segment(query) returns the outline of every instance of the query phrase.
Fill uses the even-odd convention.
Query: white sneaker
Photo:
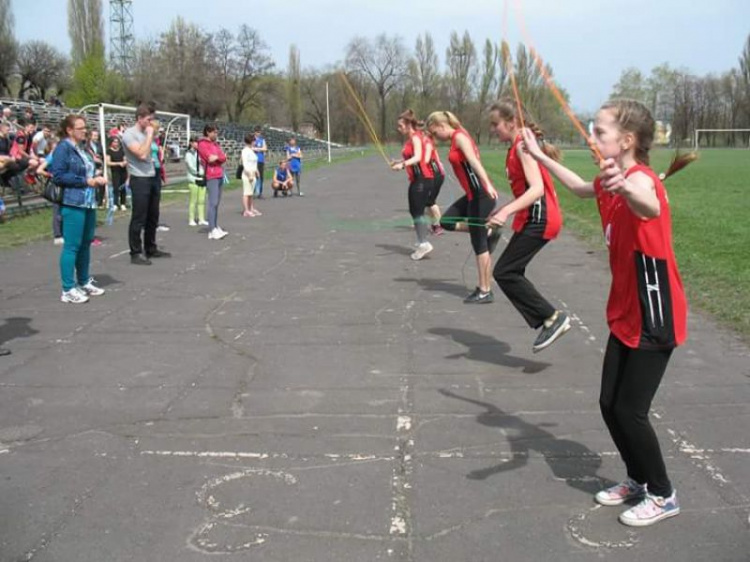
[[[219,240],[224,238],[227,234],[219,229],[220,228],[216,227],[210,233],[209,231],[208,238],[210,240]]]
[[[417,261],[422,259],[429,253],[433,250],[433,246],[428,242],[422,242],[417,248],[410,256],[412,260]]]
[[[198,223],[194,220],[190,220],[188,224],[192,227],[198,226]]]
[[[95,285],[95,280],[92,276],[86,284],[80,287],[80,290],[84,292],[88,296],[100,296],[104,294],[105,290]]]
[[[201,226],[206,226],[210,224],[205,220],[199,220],[198,223]]]
[[[59,245],[63,245],[64,243],[64,238],[62,237],[57,237],[55,238],[54,239],[54,245],[58,246]]]
[[[216,228],[225,236],[229,234],[229,232],[228,231],[224,231],[222,228],[217,225],[217,227]]]
[[[61,302],[65,303],[80,304],[88,302],[89,297],[80,290],[75,287],[70,290],[62,292],[61,298]]]
[[[127,209],[128,208],[124,205],[121,205],[120,208],[121,211],[126,211]]]

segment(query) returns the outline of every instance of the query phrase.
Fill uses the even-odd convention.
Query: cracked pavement
[[[108,294],[82,306],[60,304],[56,249],[49,240],[3,252],[0,341],[13,355],[0,358],[0,561],[194,561],[210,559],[307,562],[392,560],[398,562],[664,560],[747,562],[750,558],[750,349],[693,310],[688,344],[676,352],[654,403],[653,418],[681,504],[682,515],[651,528],[632,530],[616,522],[620,508],[595,507],[591,494],[623,476],[623,469],[598,411],[598,379],[607,333],[603,315],[609,280],[604,247],[590,248],[566,233],[532,261],[528,275],[550,299],[572,313],[573,330],[538,356],[531,353],[533,334],[499,292],[493,305],[467,306],[462,303],[476,276],[468,236],[448,233],[432,241],[436,250],[421,262],[412,262],[405,180],[372,157],[303,174],[306,197],[260,200],[261,218],[242,219],[238,191],[224,194],[219,220],[230,236],[215,243],[187,225],[181,205],[164,206],[161,219],[172,227],[157,237],[174,256],[144,268],[129,265],[125,219],[98,230],[105,244],[93,249],[92,271]],[[447,182],[439,200],[443,206],[458,194],[455,183]]]

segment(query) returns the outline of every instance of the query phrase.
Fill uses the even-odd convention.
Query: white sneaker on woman
[[[209,231],[208,238],[210,240],[219,240],[225,237],[228,234],[218,229],[220,228],[216,227],[210,233]]]
[[[61,298],[61,302],[65,303],[80,304],[88,302],[89,298],[87,295],[77,288],[75,287],[67,291],[62,292]]]
[[[86,284],[82,285],[79,289],[87,296],[100,296],[104,294],[105,290],[95,285],[95,280],[92,276]]]
[[[198,223],[198,225],[202,226],[206,226],[210,224],[205,220],[199,220]]]
[[[433,250],[433,246],[428,242],[423,242],[417,246],[416,250],[410,256],[412,260],[417,261],[422,259],[429,253]]]

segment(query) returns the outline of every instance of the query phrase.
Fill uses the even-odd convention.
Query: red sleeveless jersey
[[[670,206],[663,183],[651,169],[644,165],[637,165],[626,171],[625,178],[637,172],[643,172],[652,179],[660,205],[660,216],[649,219],[641,219],[632,212],[623,196],[611,194],[602,189],[599,177],[595,180],[594,186],[606,241],[610,254],[612,281],[607,308],[607,319],[611,332],[628,347],[644,349],[670,349],[685,342],[687,334],[687,303],[673,250]]]
[[[479,159],[480,155],[477,147],[470,135],[464,129],[456,129],[451,137],[451,145],[448,158],[454,172],[469,201],[473,199],[475,195],[480,193],[483,188],[481,180],[467,160],[464,154],[458,146],[456,142],[457,135],[462,134],[469,139],[475,155]]]
[[[422,139],[423,137],[424,146],[427,147],[427,146],[431,147],[431,157],[428,164],[431,168],[433,173],[433,177],[444,176],[445,172],[434,143],[432,139],[429,135],[423,134]],[[426,147],[425,150],[426,153]]]
[[[556,238],[562,227],[562,217],[553,181],[547,169],[537,164],[543,181],[544,194],[529,207],[516,212],[512,227],[514,231],[549,240]],[[518,136],[508,151],[506,159],[506,171],[512,192],[515,198],[522,196],[529,188],[517,149],[522,142],[522,138]]]
[[[434,177],[432,169],[426,161],[426,147],[424,135],[420,132],[415,132],[407,140],[402,150],[402,156],[405,161],[414,156],[414,150],[413,139],[416,135],[420,140],[422,145],[422,153],[420,162],[406,167],[410,184],[422,178],[431,179]]]

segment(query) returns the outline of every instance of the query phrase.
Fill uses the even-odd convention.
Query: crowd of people
[[[600,505],[613,506],[640,500],[618,516],[622,523],[632,526],[650,525],[680,513],[676,493],[668,476],[658,440],[647,415],[674,348],[685,341],[687,305],[672,247],[670,208],[663,181],[690,161],[677,158],[667,173],[659,177],[648,165],[656,125],[648,109],[638,101],[618,100],[606,104],[598,111],[589,143],[601,170],[594,181],[586,181],[559,163],[559,153],[516,100],[504,99],[491,106],[488,117],[494,133],[510,146],[504,163],[513,198],[498,207],[498,193],[482,163],[479,149],[456,115],[448,111],[433,111],[423,124],[410,109],[400,114],[396,127],[405,140],[401,159],[390,164],[394,171],[407,171],[409,209],[417,239],[411,258],[418,262],[435,250],[428,237],[450,232],[468,232],[475,257],[479,282],[475,290],[464,299],[468,305],[493,303],[492,278],[536,335],[531,349],[536,353],[549,347],[571,328],[568,313],[549,302],[526,276],[527,265],[561,232],[562,214],[551,175],[576,196],[596,199],[610,256],[612,283],[606,314],[611,333],[603,361],[600,400],[601,413],[626,467],[626,479],[599,492],[593,497]],[[33,115],[0,123],[0,162],[3,174],[47,174],[63,189],[57,228],[63,242],[60,258],[61,301],[79,304],[104,293],[90,274],[90,248],[95,238],[96,217],[107,183],[101,170],[108,165],[115,199],[125,206],[123,186],[130,188],[132,213],[129,229],[130,260],[134,265],[151,265],[153,259],[171,257],[156,244],[162,182],[165,178],[164,146],[153,106],[143,104],[136,109],[134,126],[113,128],[104,146],[79,114],[64,118],[57,139],[44,127],[37,131]],[[219,224],[219,209],[225,184],[227,157],[218,142],[218,127],[208,124],[200,139],[191,138],[185,156],[189,187],[188,225],[208,225],[208,240],[221,240],[229,234]],[[268,148],[260,130],[246,137],[236,177],[242,180],[243,217],[261,217],[255,200],[263,198],[263,177]],[[300,185],[303,155],[294,138],[290,139],[270,179],[274,197],[303,196]],[[465,194],[442,213],[436,200],[446,175],[434,142],[450,142],[448,160]],[[498,243],[500,231],[512,217],[512,236],[492,269],[492,254]]]

